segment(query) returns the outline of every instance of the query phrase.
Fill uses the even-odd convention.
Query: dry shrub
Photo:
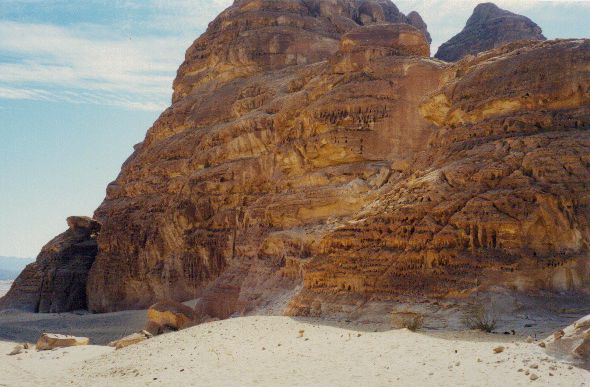
[[[424,317],[422,314],[411,312],[399,312],[392,314],[392,327],[396,329],[401,329],[405,328],[413,332],[420,330],[424,324]]]
[[[490,333],[497,327],[497,315],[492,304],[487,304],[480,300],[479,300],[474,304],[469,306],[464,310],[461,321],[464,326],[470,329],[475,329]]]

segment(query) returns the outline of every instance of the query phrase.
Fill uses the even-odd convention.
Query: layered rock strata
[[[219,318],[258,312],[306,315],[352,314],[367,303],[463,296],[498,285],[525,292],[556,291],[587,297],[590,280],[588,253],[590,242],[590,41],[584,40],[514,43],[453,64],[429,58],[428,38],[414,16],[402,17],[390,1],[238,1],[210,24],[208,31],[189,48],[174,84],[173,104],[159,118],[107,189],[107,197],[94,215],[103,226],[98,238],[98,254],[87,279],[88,308],[97,312],[147,307],[160,299],[197,300],[198,315]]]
[[[349,217],[365,205],[389,176],[389,157],[413,153],[433,130],[415,107],[428,90],[439,83],[441,65],[421,58],[429,55],[428,41],[422,30],[409,24],[388,23],[406,20],[391,2],[357,2],[240,1],[221,14],[189,49],[174,84],[174,103],[156,122],[107,193],[107,198],[95,215],[104,225],[99,242],[100,252],[89,279],[90,308],[102,311],[148,306],[155,300],[201,298],[199,309],[204,314],[218,318],[263,304],[285,291],[291,291],[301,279],[294,258],[312,257],[311,242],[327,229],[326,220]],[[293,273],[283,273],[282,267],[293,267]]]
[[[148,306],[154,299],[198,299],[201,313],[220,318],[268,307],[294,314],[329,314],[345,301],[455,295],[491,284],[505,283],[521,290],[583,291],[588,285],[588,138],[588,41],[516,44],[452,65],[430,59],[427,41],[419,30],[407,24],[370,24],[339,33],[333,22],[335,13],[315,14],[302,2],[251,2],[242,2],[222,14],[190,49],[175,81],[174,105],[157,121],[108,191],[107,199],[95,215],[106,225],[99,239],[100,252],[89,279],[90,308],[101,311]],[[303,40],[287,33],[279,45],[266,45],[264,36],[276,36],[286,25],[274,26],[265,20],[301,19],[318,30],[334,32]],[[231,44],[226,38],[235,34],[243,39]]]

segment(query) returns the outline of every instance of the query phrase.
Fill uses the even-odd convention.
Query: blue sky
[[[186,49],[216,15],[230,4],[229,0],[0,0],[0,256],[35,256],[43,245],[66,228],[65,218],[70,215],[91,215],[103,198],[106,185],[116,177],[122,164],[162,110],[170,103],[172,81]],[[499,6],[528,16],[542,26],[547,37],[590,37],[590,1],[548,1],[498,0]],[[461,30],[478,1],[420,0],[394,1],[404,13],[416,10],[422,14],[433,36],[433,54],[439,45]]]

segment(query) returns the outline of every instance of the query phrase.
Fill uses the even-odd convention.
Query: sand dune
[[[485,335],[477,333],[453,333],[427,334],[398,330],[383,332],[367,332],[323,325],[310,321],[300,321],[285,317],[245,317],[205,324],[179,332],[160,336],[137,345],[116,351],[112,348],[96,346],[63,349],[47,352],[30,351],[16,356],[0,356],[0,386],[118,386],[141,385],[184,386],[386,386],[390,385],[407,386],[590,386],[590,373],[548,357],[539,346],[500,335]],[[1,342],[0,353],[8,353],[15,343]],[[507,348],[501,354],[494,354],[493,349],[501,345]],[[532,373],[540,377],[534,381],[529,380]]]

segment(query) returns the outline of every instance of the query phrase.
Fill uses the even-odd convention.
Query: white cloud
[[[0,54],[17,60],[0,62],[0,86],[13,91],[9,95],[30,99],[53,98],[57,100],[67,100],[68,93],[73,99],[82,94],[72,96],[77,91],[91,93],[85,101],[89,101],[94,97],[98,102],[109,94],[119,93],[133,101],[139,98],[147,101],[129,104],[128,108],[147,107],[159,109],[170,94],[172,77],[182,58],[184,42],[171,38],[144,37],[133,39],[102,39],[99,34],[97,37],[84,37],[85,31],[80,29],[59,27],[51,25],[0,22]],[[109,103],[127,105],[121,97]],[[34,91],[38,89],[47,90],[48,94],[41,95]]]
[[[48,100],[121,106],[131,109],[160,111],[169,103],[172,83],[176,70],[184,58],[185,50],[197,36],[205,30],[208,22],[232,0],[199,1],[189,0],[128,0],[116,5],[129,11],[130,25],[77,24],[67,25],[0,20],[0,98],[15,99]],[[38,0],[5,0],[13,5],[34,6]],[[59,1],[46,0],[44,5],[59,5]]]
[[[47,23],[42,16],[37,20],[17,21],[1,20],[4,11],[0,10],[0,98],[47,100],[122,106],[130,109],[159,110],[169,104],[172,82],[176,70],[184,57],[184,51],[218,13],[231,4],[233,0],[124,0],[106,5],[100,0],[87,0],[86,10],[96,7],[123,10],[123,16],[114,16],[117,20],[102,24],[97,22],[72,24],[64,22],[59,25]],[[403,12],[418,11],[426,21],[433,37],[432,52],[436,52],[438,46],[460,31],[474,8],[482,0],[393,0]],[[61,7],[75,7],[85,3],[71,3],[65,0],[0,0],[10,8],[22,8],[26,14],[32,10],[52,6],[53,12]],[[517,0],[494,0],[499,6],[525,15],[528,9],[542,5],[549,12],[563,1]],[[582,8],[590,7],[590,1],[572,0]]]
[[[48,93],[42,90],[30,89],[29,90],[16,88],[4,87],[0,87],[0,98],[9,99],[23,99],[46,100],[51,100],[52,98],[48,94]]]

